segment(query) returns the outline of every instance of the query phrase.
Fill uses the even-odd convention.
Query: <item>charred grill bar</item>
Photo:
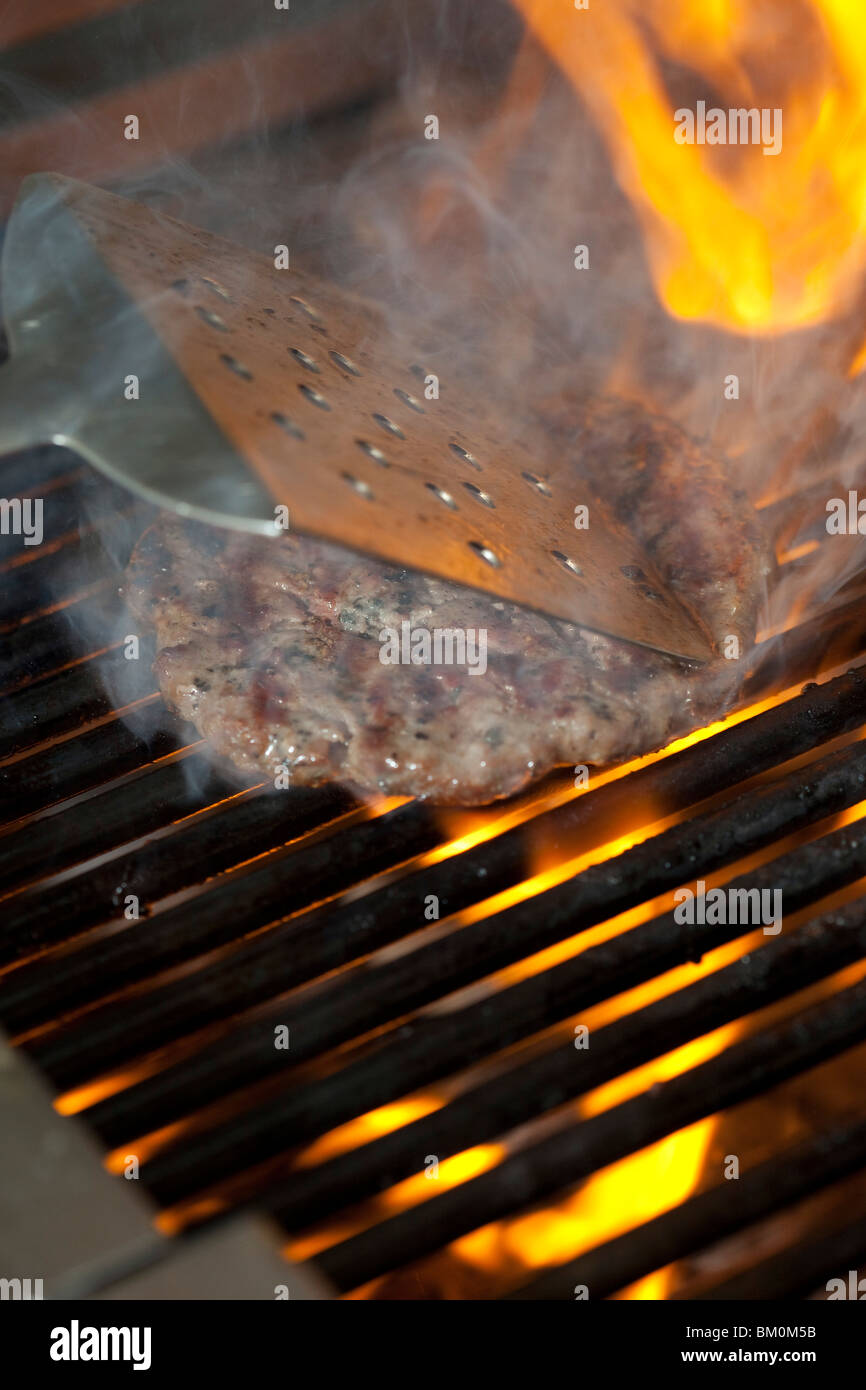
[[[715,1186],[652,1221],[566,1265],[560,1266],[510,1294],[511,1300],[555,1300],[567,1298],[574,1287],[583,1283],[601,1298],[618,1291],[672,1258],[682,1258],[712,1240],[730,1235],[733,1220],[743,1227],[860,1170],[866,1162],[866,1123],[853,1123],[786,1150],[742,1177],[736,1214],[732,1213],[727,1185]],[[836,1236],[826,1251],[826,1271],[811,1264],[808,1275],[800,1268],[791,1279],[792,1255],[787,1252],[784,1263],[789,1275],[784,1292],[807,1295],[837,1267],[841,1254]],[[866,1247],[862,1222],[852,1234],[849,1250],[855,1262]],[[772,1294],[767,1278],[753,1283],[752,1297],[764,1298],[781,1296],[778,1283]],[[717,1287],[714,1293],[690,1295],[721,1297]]]
[[[280,1022],[294,1029],[293,1066],[452,992],[682,883],[699,845],[706,874],[731,858],[730,839],[722,838],[714,854],[700,819],[686,824],[692,833],[680,853],[667,835],[628,852],[620,859],[635,861],[588,869],[576,880],[452,934],[446,950],[438,939],[372,971],[348,972],[323,987],[262,1014],[222,1043],[211,1042],[197,1061],[187,1065],[187,1100],[211,1098],[211,1092],[253,1083],[287,1066],[284,1056],[265,1045]],[[404,1089],[423,1085],[458,1065],[497,1049],[592,1001],[573,994],[573,976],[583,976],[585,956],[466,1009],[421,1025],[419,1037],[410,1025],[401,1029],[385,1072]],[[194,1024],[202,986],[196,981],[192,999],[189,985],[167,991],[169,998],[141,1002],[139,1019],[131,1018],[128,1000],[84,1015],[78,1029],[72,1023],[30,1043],[30,1050],[59,1085],[81,1085],[102,1056],[109,1055],[119,1062],[167,1043]],[[862,798],[866,754],[859,746],[827,760],[831,799],[824,796],[824,778],[798,779],[792,794],[796,807],[818,818]],[[810,858],[815,887],[841,886],[866,868],[859,836],[821,846]],[[712,928],[684,932],[669,916],[663,921],[673,945],[673,965],[717,944]],[[776,887],[798,878],[798,861],[806,851],[796,851],[789,866],[775,864],[763,870],[761,878]],[[261,1114],[261,1125],[281,1147],[284,1139],[277,1102]],[[775,821],[769,833],[737,837],[736,854],[747,853],[777,834]],[[737,804],[724,814],[726,827],[744,828],[748,808]],[[775,810],[787,803],[770,787],[763,794]],[[290,986],[267,971],[269,994]],[[235,1010],[250,1002],[234,996],[221,1001]],[[395,1097],[390,1089],[373,1100],[368,1109]],[[293,983],[311,967],[302,956]],[[803,823],[790,817],[784,822],[787,832]],[[158,1125],[178,1116],[150,1116]],[[360,1078],[344,1084],[349,1096]],[[757,886],[758,875],[751,875],[745,886]],[[294,942],[288,940],[285,955],[293,955]],[[614,975],[610,983],[621,989],[623,981]]]
[[[866,752],[856,743],[706,815],[697,816],[554,889],[453,934],[446,951],[437,940],[372,972],[340,977],[304,1005],[303,998],[251,1024],[222,1048],[207,1047],[207,1063],[196,1071],[193,1095],[213,1068],[236,1083],[249,1084],[286,1061],[263,1045],[275,1021],[293,1025],[299,1040],[291,1058],[293,1065],[385,1022],[398,1013],[421,1006],[685,882],[698,857],[704,874],[863,799]],[[244,876],[224,885],[219,902],[204,918],[197,898],[156,918],[146,940],[125,934],[83,945],[84,963],[69,954],[32,969],[56,983],[50,1009],[88,1002],[93,996],[74,992],[83,970],[92,981],[94,956],[99,959],[103,990],[136,980],[149,961],[154,970],[224,941],[240,911],[251,926],[270,921],[282,894],[293,891],[297,903],[310,891],[324,892],[338,883],[327,841],[266,866],[265,892]],[[79,1085],[103,1055],[120,1061],[168,1042],[198,1022],[207,1023],[208,993],[196,979],[171,985],[139,999],[137,1019],[124,998],[32,1042],[31,1049],[58,1085]],[[270,940],[264,962],[259,942],[245,951],[251,962],[232,956],[217,969],[220,1007],[240,1008],[257,1000],[232,994],[228,983],[245,967],[272,996],[357,955],[398,939],[412,922],[406,915],[412,903],[436,890],[421,874],[403,892],[402,912],[392,916],[367,905],[359,930],[357,909],[348,908],[348,931],[335,910],[325,931],[319,911],[313,930],[320,939],[319,951],[298,949],[305,936],[303,921],[294,918],[280,938],[283,967]],[[377,870],[376,851],[396,860],[387,828],[374,821],[351,829],[352,865]],[[11,985],[6,1024],[32,1027],[42,1019],[16,1005],[27,986],[26,970]],[[485,1002],[483,1030],[471,1024],[454,1047],[484,1047],[498,1010]],[[521,862],[507,844],[498,846],[504,862],[473,876],[486,895],[510,862]],[[258,820],[276,808],[271,798],[260,809],[256,800],[225,812]],[[21,918],[32,942],[35,930],[24,905]],[[61,904],[75,895],[76,885],[59,890]],[[502,1000],[502,1017],[514,1021],[513,1006]],[[427,1066],[435,1065],[435,1051],[423,1047]],[[107,890],[110,873],[95,876]],[[272,835],[282,824],[265,822]],[[500,1047],[513,1039],[499,1034]]]
[[[465,1233],[509,1214],[516,1207],[528,1206],[716,1110],[720,1105],[737,1103],[866,1038],[866,985],[861,985],[796,1018],[793,1023],[732,1048],[704,1066],[664,1084],[655,1094],[647,1093],[510,1157],[491,1171],[326,1251],[316,1262],[340,1289],[353,1289],[400,1263],[416,1259]],[[613,1051],[599,1070],[598,1083],[631,1068],[635,1055],[615,1058]],[[629,1028],[651,1028],[656,1020],[637,1014],[626,1021]],[[701,1005],[707,1002],[705,993],[687,1003]],[[804,981],[795,974],[790,983],[794,989]],[[733,967],[738,978],[746,973],[741,967]],[[643,1057],[651,1050],[643,1039]],[[673,1009],[682,1003],[674,996]]]

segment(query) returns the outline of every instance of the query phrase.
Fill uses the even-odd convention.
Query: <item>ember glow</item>
[[[530,28],[580,93],[607,145],[618,180],[640,215],[656,289],[671,315],[767,335],[822,322],[845,310],[862,287],[866,255],[866,22],[860,0],[705,0],[611,0],[578,13],[560,0],[516,0]],[[785,133],[779,154],[765,159],[760,144],[678,144],[674,138],[674,112],[703,102],[708,108],[782,111]],[[673,98],[670,75],[676,70],[678,84]]]

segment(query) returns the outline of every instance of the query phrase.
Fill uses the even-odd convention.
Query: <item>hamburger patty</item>
[[[731,489],[722,461],[707,456],[676,428],[620,401],[578,408],[558,400],[545,402],[544,419],[567,458],[579,458],[574,484],[583,476],[643,543],[663,579],[704,624],[720,648],[737,637],[743,656],[698,667],[451,583],[393,566],[308,537],[257,538],[166,517],[148,530],[135,548],[126,577],[126,599],[137,618],[155,625],[158,653],[154,669],[167,704],[195,724],[214,749],[245,771],[270,777],[287,768],[291,785],[339,780],[362,792],[426,797],[442,803],[478,804],[511,794],[558,763],[605,763],[649,751],[718,715],[730,704],[744,676],[768,566],[764,543],[748,499]],[[473,673],[469,664],[383,664],[381,632],[409,628],[486,630],[486,670]]]

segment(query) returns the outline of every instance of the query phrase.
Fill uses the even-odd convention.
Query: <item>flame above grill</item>
[[[516,0],[531,30],[557,62],[587,104],[608,147],[617,176],[641,217],[655,287],[671,315],[765,335],[822,322],[850,307],[851,297],[861,291],[866,253],[866,24],[858,0],[708,0],[700,5],[683,0],[614,0],[578,13],[556,0]],[[779,111],[782,140],[778,154],[766,158],[760,144],[676,143],[674,110],[696,108],[702,100],[708,109]]]

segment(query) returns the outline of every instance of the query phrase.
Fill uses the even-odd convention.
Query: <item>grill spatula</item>
[[[460,382],[442,379],[439,399],[426,399],[424,368],[378,307],[138,204],[57,175],[41,174],[25,180],[8,226],[2,262],[2,295],[12,357],[0,371],[0,450],[6,452],[46,441],[70,446],[106,474],[161,507],[217,524],[274,534],[289,515],[289,526],[397,564],[423,570],[606,633],[698,661],[710,656],[708,639],[665,587],[632,537],[615,524],[582,484],[545,468],[545,447],[480,399],[461,396]],[[575,530],[575,506],[589,507],[589,527]]]

